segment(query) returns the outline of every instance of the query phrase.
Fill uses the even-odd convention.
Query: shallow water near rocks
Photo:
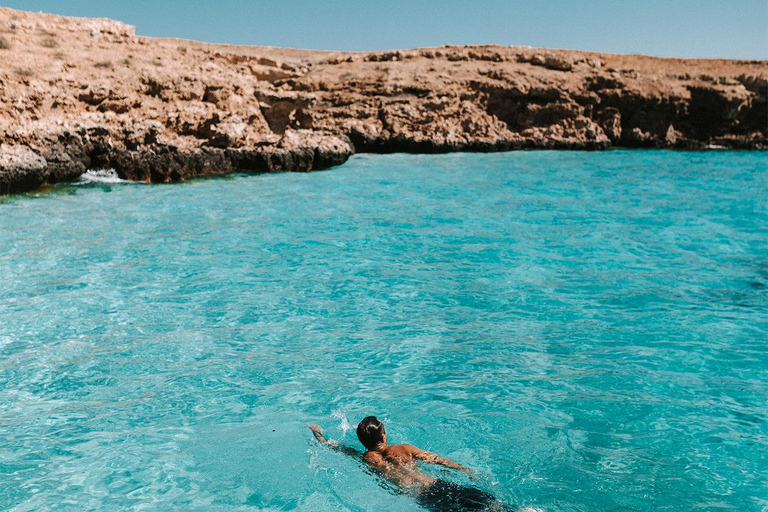
[[[765,152],[612,151],[603,153],[525,152],[498,154],[357,156],[341,168],[322,173],[243,176],[159,186],[87,179],[40,198],[17,197],[0,204],[0,510],[202,510],[397,511],[420,510],[414,500],[396,493],[353,460],[316,444],[304,423],[319,422],[332,440],[358,447],[352,426],[371,413],[386,421],[390,442],[411,442],[479,470],[477,485],[515,506],[537,506],[547,511],[764,510],[768,507],[768,169]],[[465,483],[461,476],[432,471],[441,477]]]

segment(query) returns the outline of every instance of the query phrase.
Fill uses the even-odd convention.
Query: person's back
[[[370,416],[363,419],[357,427],[357,436],[366,449],[362,456],[362,460],[388,480],[416,498],[419,503],[426,508],[435,512],[462,511],[499,511],[510,510],[492,495],[473,487],[466,487],[429,476],[420,470],[418,462],[436,464],[466,472],[473,473],[471,469],[455,462],[409,444],[388,445],[384,425],[376,417]],[[315,425],[309,425],[317,439],[324,443],[329,443],[322,435],[320,428]],[[351,455],[360,455],[353,450],[335,445],[334,447]]]
[[[400,444],[387,446],[379,450],[368,450],[363,455],[363,460],[370,466],[378,471],[386,478],[400,487],[410,491],[420,492],[419,486],[425,488],[434,483],[436,479],[428,476],[421,472],[417,464],[416,454],[422,451],[412,445]]]

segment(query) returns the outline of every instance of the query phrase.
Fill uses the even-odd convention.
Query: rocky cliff
[[[448,47],[361,53],[328,52],[205,44],[191,41],[136,37],[134,28],[112,20],[69,18],[0,8],[0,193],[21,192],[44,184],[75,179],[88,168],[114,168],[122,178],[159,182],[237,171],[308,171],[340,164],[356,152],[397,152],[495,151],[528,148],[606,149],[613,146],[679,148],[768,148],[768,66],[766,61],[690,60],[497,46]]]

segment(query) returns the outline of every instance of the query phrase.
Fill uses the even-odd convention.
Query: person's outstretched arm
[[[335,450],[348,455],[356,458],[360,458],[361,454],[356,450],[350,447],[340,445],[334,441],[330,441],[325,438],[322,434],[322,429],[318,425],[314,424],[306,424],[311,430],[317,440]]]
[[[422,450],[416,447],[412,447],[414,450],[413,455],[416,459],[427,463],[440,465],[469,473],[473,473],[475,471],[458,463],[428,451]]]

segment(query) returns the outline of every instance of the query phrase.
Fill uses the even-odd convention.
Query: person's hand
[[[309,423],[307,425],[312,431],[316,439],[324,443],[327,443],[327,441],[322,435],[322,430],[318,425]]]

